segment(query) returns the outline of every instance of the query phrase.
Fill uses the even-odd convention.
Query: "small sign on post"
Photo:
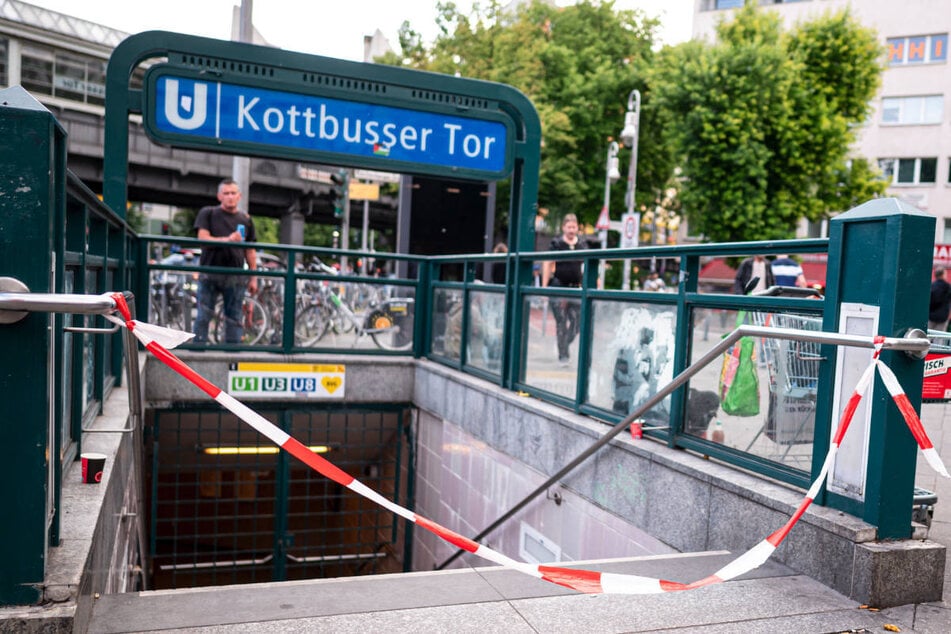
[[[242,362],[229,364],[228,383],[228,393],[243,398],[308,398],[343,399],[345,394],[346,365],[338,364],[265,363],[249,362]]]
[[[368,200],[375,201],[379,200],[380,187],[378,183],[361,183],[351,181],[349,185],[349,196],[351,200]]]
[[[354,177],[360,180],[381,183],[399,183],[401,177],[399,173],[384,172],[372,170],[356,169],[354,172]]]
[[[922,400],[926,402],[947,402],[951,401],[951,362],[951,355],[944,353],[930,353],[925,357],[922,391]]]
[[[631,213],[626,213],[622,216],[621,223],[621,230],[620,247],[625,249],[630,248],[636,248],[638,245],[638,224],[637,214]]]
[[[606,230],[610,229],[610,220],[608,208],[605,205],[602,209],[596,224],[596,229],[601,230]]]

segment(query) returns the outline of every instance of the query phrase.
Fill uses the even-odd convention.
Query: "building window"
[[[28,90],[35,93],[50,95],[74,101],[99,105],[104,104],[106,63],[100,60],[63,52],[33,47],[24,47],[21,59],[21,84]]]
[[[892,184],[897,185],[932,184],[936,182],[937,166],[937,158],[903,158],[899,159],[879,159],[879,165],[885,179]]]
[[[59,97],[89,103],[100,105],[104,104],[105,88],[105,64],[98,60],[89,59],[57,52],[54,71],[54,94]]]
[[[926,35],[892,38],[887,39],[888,61],[889,65],[908,65],[926,63],[942,63],[947,61],[948,33],[935,35]]]
[[[53,77],[53,68],[54,56],[51,50],[42,49],[24,46],[21,57],[21,85],[27,90],[34,93],[52,95]]]
[[[951,244],[951,220],[944,218],[943,221],[943,235],[942,244]]]
[[[882,123],[887,124],[905,125],[924,124],[934,124],[941,123],[943,118],[943,97],[939,95],[930,95],[928,96],[893,97],[882,98]]]
[[[9,48],[8,44],[8,40],[4,38],[0,38],[0,86],[9,86],[9,82],[8,67],[9,69],[8,52]]]

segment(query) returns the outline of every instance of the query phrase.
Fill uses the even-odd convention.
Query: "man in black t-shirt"
[[[555,321],[559,362],[567,365],[569,357],[569,346],[580,331],[580,299],[551,298],[550,303]],[[558,261],[546,261],[543,266],[542,285],[554,287],[580,287],[582,282],[582,262],[578,260],[560,260]],[[579,227],[575,214],[566,214],[562,221],[562,235],[552,239],[549,249],[553,251],[576,250],[584,250],[590,248],[586,240],[578,234]]]
[[[204,343],[208,341],[208,332],[218,296],[222,296],[225,319],[224,343],[240,343],[243,332],[242,308],[246,288],[253,295],[257,290],[257,278],[217,273],[202,273],[199,279],[197,315],[194,328],[195,342]],[[231,179],[225,179],[219,185],[217,195],[220,205],[201,208],[194,223],[198,239],[232,243],[255,242],[256,236],[253,223],[249,215],[237,210],[241,193],[237,183]],[[243,269],[246,261],[252,271],[256,269],[257,262],[255,248],[239,246],[207,246],[202,247],[200,265]]]

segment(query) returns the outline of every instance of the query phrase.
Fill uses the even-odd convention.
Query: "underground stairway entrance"
[[[293,458],[231,414],[219,409],[192,407],[148,411],[146,418],[146,488],[148,524],[150,590],[377,574],[410,571],[413,530],[392,513],[330,481]],[[309,405],[305,408],[258,408],[263,416],[397,504],[413,509],[414,445],[410,436],[412,407],[405,405],[334,408]]]

